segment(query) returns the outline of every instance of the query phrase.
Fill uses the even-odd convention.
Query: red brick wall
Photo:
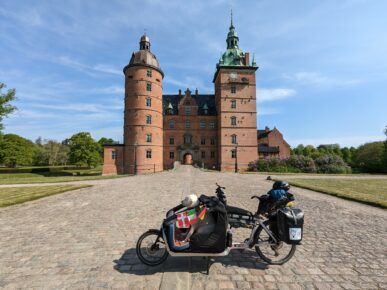
[[[236,68],[230,69],[224,68],[220,68],[215,79],[215,95],[218,112],[218,136],[219,144],[218,148],[219,154],[220,169],[226,171],[234,171],[236,159],[232,158],[231,151],[235,149],[235,145],[231,143],[231,137],[234,133],[237,137],[237,158],[238,168],[241,172],[247,170],[248,163],[258,158],[257,149],[256,89],[255,76],[255,69],[240,69]],[[237,122],[235,126],[231,125],[231,119],[232,115],[236,117]],[[238,78],[231,80],[230,73],[236,73]],[[236,108],[231,108],[231,101],[236,100]],[[232,94],[231,90],[231,86],[235,86],[236,92]]]
[[[102,173],[103,175],[118,174],[122,174],[124,173],[123,166],[123,148],[125,147],[121,146],[110,145],[108,146],[104,146],[104,161]],[[116,159],[112,159],[112,152],[115,151],[116,153]]]

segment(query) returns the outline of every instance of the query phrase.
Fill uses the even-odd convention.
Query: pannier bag
[[[304,214],[301,209],[295,208],[285,207],[277,211],[277,227],[279,239],[284,242],[288,244],[298,244],[302,240],[303,232]]]

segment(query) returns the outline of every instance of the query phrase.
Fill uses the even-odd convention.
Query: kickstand
[[[207,269],[206,274],[209,275],[209,271],[210,261],[210,257],[207,256],[206,259],[207,260],[206,263],[207,266],[206,267]]]

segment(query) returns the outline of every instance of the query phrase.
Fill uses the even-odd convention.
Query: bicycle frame
[[[163,226],[161,226],[161,230],[164,241],[168,252],[171,256],[180,257],[184,256],[186,257],[203,256],[207,257],[212,256],[227,256],[231,250],[239,249],[245,249],[252,248],[259,241],[255,241],[255,234],[259,227],[262,227],[273,240],[276,244],[277,240],[272,233],[267,227],[264,223],[264,220],[258,218],[256,223],[252,230],[249,238],[247,241],[238,243],[233,243],[231,247],[227,247],[223,252],[219,253],[211,253],[201,252],[197,253],[181,252],[175,252],[170,250],[168,242]]]

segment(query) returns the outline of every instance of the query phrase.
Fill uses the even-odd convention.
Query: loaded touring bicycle
[[[253,213],[245,209],[227,205],[227,199],[222,187],[217,184],[216,196],[209,196],[201,195],[198,199],[196,195],[188,195],[179,205],[168,211],[166,217],[163,221],[160,229],[151,229],[141,235],[137,243],[136,251],[139,258],[145,265],[156,266],[164,262],[169,255],[174,256],[186,257],[199,256],[207,257],[207,272],[208,270],[208,257],[225,256],[235,249],[241,250],[255,247],[257,253],[266,263],[280,265],[288,261],[294,255],[297,245],[302,241],[304,215],[302,210],[294,207],[294,196],[288,192],[289,186],[288,182],[278,181],[273,184],[273,189],[263,196],[251,196],[259,201],[257,212]],[[242,242],[234,242],[232,236],[232,228],[246,228],[251,229],[250,235]]]

